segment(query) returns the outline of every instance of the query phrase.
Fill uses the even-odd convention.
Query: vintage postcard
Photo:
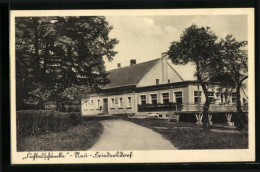
[[[178,163],[201,162],[245,162],[255,161],[255,119],[254,18],[254,8],[227,8],[223,9],[160,9],[116,10],[10,10],[11,102],[11,164],[17,164],[133,163]]]

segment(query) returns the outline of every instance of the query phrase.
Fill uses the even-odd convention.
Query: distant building
[[[56,102],[52,101],[51,101],[44,103],[44,109],[47,110],[56,110],[57,106]]]
[[[138,64],[133,60],[130,61],[130,66],[122,67],[118,63],[118,68],[110,71],[108,77],[110,79],[110,83],[104,86],[99,93],[94,94],[87,100],[82,100],[82,115],[112,114],[135,113],[135,114],[142,113],[147,113],[169,111],[186,112],[190,112],[194,113],[202,111],[205,98],[202,88],[198,84],[196,80],[190,80],[192,81],[185,80],[178,73],[167,61],[167,58],[164,54],[163,57],[158,59]],[[236,111],[236,93],[229,95],[217,91],[217,89],[208,91],[211,103],[210,108],[210,112],[232,112]],[[247,103],[248,98],[243,89],[241,91],[241,102],[245,104]],[[214,84],[216,89],[218,85]]]

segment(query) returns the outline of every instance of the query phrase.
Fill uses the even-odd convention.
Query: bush
[[[50,132],[54,132],[65,131],[69,129],[71,127],[79,124],[81,120],[81,114],[75,112],[71,113],[67,113],[51,110],[25,110],[21,111],[17,111],[17,139],[20,139],[27,136],[36,136],[41,134],[45,134]]]
[[[238,113],[237,116],[238,120],[237,121],[237,125],[236,125],[238,130],[248,130],[248,115],[247,117],[246,113]]]

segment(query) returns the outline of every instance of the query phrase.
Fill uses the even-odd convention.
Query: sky
[[[115,38],[119,40],[119,44],[116,45],[115,49],[118,53],[112,62],[105,61],[106,70],[117,68],[117,63],[121,63],[121,67],[130,65],[130,59],[136,59],[137,64],[138,63],[149,61],[155,59],[160,58],[162,53],[167,51],[172,41],[178,41],[184,29],[194,24],[205,27],[209,26],[214,33],[219,37],[219,40],[228,34],[232,34],[238,41],[247,40],[248,31],[247,30],[247,15],[189,15],[181,16],[179,15],[172,15],[170,16],[106,16],[107,20],[113,27],[109,35],[111,38]],[[193,66],[189,64],[185,66],[172,65],[185,80],[193,80],[195,69]]]

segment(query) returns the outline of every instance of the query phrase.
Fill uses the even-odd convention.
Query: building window
[[[214,97],[214,92],[208,92],[208,96],[210,103],[214,103],[215,98]]]
[[[92,109],[94,106],[94,102],[95,101],[91,100],[91,105],[90,105]]]
[[[113,98],[111,98],[111,108],[114,108],[115,103],[115,99]]]
[[[146,103],[146,95],[140,95],[140,101],[141,105],[147,104]]]
[[[100,100],[97,100],[97,109],[100,109]]]
[[[169,93],[162,93],[163,104],[165,105],[169,104]]]
[[[237,101],[237,94],[236,93],[232,93],[232,103],[236,103]]]
[[[156,79],[156,85],[160,84],[159,83],[159,79]]]
[[[168,79],[168,83],[170,83],[170,79]]]
[[[132,98],[130,97],[128,97],[127,106],[130,107],[132,106]]]
[[[88,101],[87,104],[87,108],[91,108],[91,101]]]
[[[174,92],[175,96],[175,102],[178,104],[182,104],[182,92],[180,91],[178,92]]]
[[[201,103],[201,91],[194,91],[194,103]]]
[[[229,103],[228,94],[225,93],[221,93],[221,103]]]
[[[121,98],[119,98],[119,107],[122,107],[123,101],[123,99]]]
[[[150,95],[151,97],[151,104],[155,105],[156,103],[157,105],[157,94],[152,94]]]
[[[222,97],[220,97],[221,99],[221,103],[224,103],[224,94],[222,92],[220,96]]]

